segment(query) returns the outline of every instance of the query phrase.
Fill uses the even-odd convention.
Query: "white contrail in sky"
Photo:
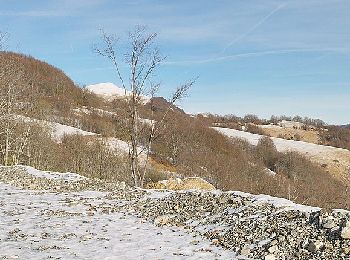
[[[233,45],[241,40],[251,33],[259,27],[264,23],[271,17],[275,14],[281,9],[287,5],[286,3],[285,3],[278,6],[268,14],[259,21],[253,26],[246,31],[246,32],[242,34],[237,37],[232,41],[224,48],[220,54],[224,53],[225,51]]]
[[[263,51],[251,52],[241,53],[230,55],[219,56],[210,58],[191,60],[173,61],[163,62],[164,65],[185,65],[200,64],[204,64],[213,62],[217,62],[241,58],[247,58],[263,56],[270,55],[280,55],[292,53],[307,53],[312,52],[319,53],[317,52],[326,53],[343,53],[348,51],[346,49],[338,48],[311,48],[301,49],[295,48],[297,49],[285,49],[273,50]]]

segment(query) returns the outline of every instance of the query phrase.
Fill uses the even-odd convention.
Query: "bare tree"
[[[1,31],[0,32],[0,51],[4,50],[5,48],[8,37],[8,33]]]
[[[135,186],[142,187],[144,183],[149,155],[150,155],[152,142],[160,128],[172,105],[185,96],[190,87],[194,84],[194,80],[187,83],[177,88],[169,101],[169,107],[165,112],[161,120],[157,122],[152,121],[147,142],[141,147],[139,109],[143,102],[143,95],[149,94],[153,98],[159,88],[159,84],[153,84],[152,79],[156,70],[164,59],[155,45],[156,33],[149,33],[144,26],[136,26],[135,30],[129,33],[130,49],[120,55],[122,48],[122,44],[118,45],[118,38],[108,34],[101,30],[102,36],[102,46],[94,46],[94,51],[100,55],[110,60],[113,65],[120,83],[124,89],[127,97],[128,109],[127,117],[129,136],[129,151],[130,171]],[[121,68],[123,61],[127,64],[129,72],[127,77],[123,75]],[[145,162],[141,166],[140,161],[140,154],[145,152],[146,156]],[[130,91],[130,95],[126,94]],[[121,57],[120,56],[124,57],[124,61]]]
[[[22,152],[27,142],[30,128],[24,129],[22,133],[15,133],[19,122],[18,112],[23,109],[25,105],[24,98],[24,76],[23,69],[16,57],[4,52],[0,52],[0,128],[0,146],[3,159],[3,164],[6,166],[12,163],[18,163],[18,153]],[[7,36],[7,34],[0,32],[0,47],[4,48]]]

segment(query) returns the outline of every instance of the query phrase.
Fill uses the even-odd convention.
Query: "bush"
[[[327,131],[323,130],[319,131],[320,141],[321,144],[326,145],[342,148],[350,150],[350,129],[345,127],[333,126],[329,126],[328,128],[327,126]]]
[[[256,150],[259,157],[262,161],[264,165],[264,166],[273,171],[274,171],[276,167],[276,163],[278,159],[278,153],[276,148],[271,138],[265,136],[260,138],[256,147]]]

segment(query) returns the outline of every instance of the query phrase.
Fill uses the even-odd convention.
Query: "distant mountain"
[[[108,83],[100,83],[86,86],[85,89],[86,89],[99,96],[102,97],[107,100],[112,100],[112,99],[125,97],[131,95],[131,91],[126,90],[112,83],[106,82]],[[142,95],[141,96],[144,103],[147,103],[150,99],[148,96]]]

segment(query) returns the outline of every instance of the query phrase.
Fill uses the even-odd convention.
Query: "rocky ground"
[[[100,180],[89,179],[73,174],[44,173],[29,167],[0,167],[0,258],[9,259],[163,259],[350,259],[350,212],[342,210],[326,212],[319,209],[295,204],[287,200],[260,195],[256,196],[235,192],[166,191],[144,190],[131,188],[123,183],[107,183]]]

